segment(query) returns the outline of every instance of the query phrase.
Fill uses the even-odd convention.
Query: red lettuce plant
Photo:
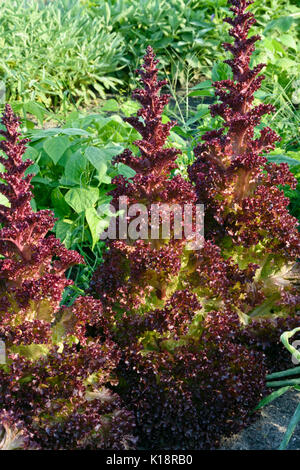
[[[143,68],[139,72],[143,88],[133,91],[133,98],[139,101],[142,106],[135,117],[125,118],[141,135],[142,139],[134,142],[141,154],[135,156],[128,148],[115,159],[115,163],[124,163],[136,172],[133,178],[127,179],[123,176],[117,176],[112,182],[117,186],[112,192],[112,205],[119,210],[119,197],[125,199],[129,207],[134,204],[143,204],[147,210],[145,218],[153,228],[152,209],[154,203],[161,208],[160,218],[157,223],[159,236],[154,240],[146,221],[147,236],[142,239],[131,238],[129,230],[125,239],[108,240],[109,251],[106,255],[105,262],[94,275],[91,286],[93,290],[103,301],[107,309],[113,307],[123,312],[128,312],[133,309],[142,313],[156,307],[163,307],[168,299],[178,290],[196,287],[199,295],[207,302],[208,298],[218,297],[216,307],[230,303],[235,295],[234,287],[238,281],[242,290],[247,288],[248,280],[253,278],[255,267],[251,265],[245,270],[239,270],[238,266],[230,260],[224,260],[218,247],[209,241],[205,244],[204,249],[196,253],[189,249],[189,244],[184,231],[179,239],[176,235],[176,227],[172,218],[169,236],[163,236],[162,225],[166,218],[168,209],[177,204],[182,215],[182,226],[186,223],[184,206],[188,204],[192,205],[195,213],[196,194],[193,186],[180,175],[172,176],[172,170],[177,169],[176,160],[180,151],[165,146],[169,132],[176,122],[162,123],[162,112],[169,99],[169,95],[159,95],[159,91],[167,82],[157,80],[158,68],[152,49],[148,47],[144,60]],[[128,227],[134,217],[127,216]],[[193,229],[195,220],[191,222]]]
[[[205,241],[202,249],[192,251],[187,249],[187,239],[176,240],[174,226],[168,238],[137,240],[129,235],[126,239],[109,241],[105,262],[95,273],[91,288],[95,295],[103,299],[104,314],[107,318],[115,341],[121,346],[123,353],[118,369],[121,380],[120,394],[135,414],[141,447],[173,449],[189,449],[212,448],[218,446],[221,436],[237,431],[250,420],[249,414],[264,392],[264,378],[266,370],[278,353],[276,327],[285,329],[297,322],[299,296],[283,275],[299,255],[299,236],[295,220],[287,211],[288,202],[279,186],[288,184],[293,188],[296,182],[285,164],[269,164],[263,153],[272,150],[278,137],[269,127],[262,128],[259,135],[254,134],[263,116],[274,109],[269,105],[253,106],[254,94],[264,77],[258,75],[264,65],[249,68],[251,55],[259,36],[248,36],[249,28],[256,21],[246,9],[252,2],[243,0],[230,0],[231,10],[235,16],[226,19],[232,26],[230,33],[235,43],[223,45],[234,57],[226,62],[232,67],[233,79],[214,83],[218,102],[211,106],[212,116],[219,115],[224,119],[224,128],[203,135],[204,143],[195,149],[196,161],[189,169],[190,183],[173,174],[178,151],[164,147],[172,124],[162,122],[162,111],[169,98],[165,95],[159,96],[159,90],[165,82],[157,81],[157,62],[149,47],[140,73],[142,88],[132,94],[142,105],[136,117],[127,120],[142,136],[136,143],[139,155],[127,150],[115,160],[125,163],[137,173],[131,178],[118,177],[114,181],[113,204],[117,207],[117,197],[126,196],[130,204],[138,202],[146,205],[148,213],[153,202],[172,204],[201,203],[205,205]],[[260,316],[267,314],[273,318],[260,320]]]
[[[55,219],[50,211],[33,212],[30,203],[32,196],[30,183],[32,175],[24,173],[33,163],[29,160],[23,161],[26,140],[20,139],[19,120],[7,104],[1,121],[5,129],[0,132],[4,138],[0,143],[2,153],[0,159],[5,171],[0,174],[1,179],[0,192],[6,196],[8,204],[0,206],[0,339],[5,343],[7,359],[5,364],[0,364],[0,436],[2,448],[22,448],[26,447],[50,449],[97,448],[114,448],[123,449],[134,444],[130,434],[134,425],[132,415],[123,408],[119,397],[111,392],[107,386],[116,381],[115,370],[120,359],[120,353],[116,345],[108,337],[92,339],[89,329],[108,333],[100,302],[89,297],[79,298],[72,307],[60,308],[63,290],[70,283],[65,276],[65,271],[74,264],[84,262],[76,252],[67,250],[55,237],[46,234],[54,227]]]
[[[255,42],[261,38],[256,35],[249,35],[249,29],[255,21],[253,14],[245,10],[253,1],[239,0],[230,0],[231,10],[234,14],[233,18],[224,18],[232,26],[229,33],[234,39],[234,43],[223,43],[224,48],[232,53],[232,58],[224,61],[232,68],[232,79],[219,81],[214,83],[217,102],[211,106],[211,116],[220,116],[224,122],[222,129],[206,133],[202,137],[203,142],[195,148],[196,161],[189,169],[190,180],[195,184],[198,200],[205,204],[205,220],[206,238],[214,241],[221,249],[221,256],[226,260],[233,259],[242,270],[250,266],[256,274],[249,286],[250,295],[244,298],[242,304],[243,313],[253,317],[276,313],[289,314],[296,311],[300,302],[300,296],[284,276],[291,268],[300,253],[300,237],[297,227],[297,220],[289,214],[287,208],[289,201],[279,186],[289,185],[293,189],[297,184],[286,163],[277,164],[268,162],[265,154],[274,149],[276,141],[280,140],[279,136],[268,127],[263,127],[261,123],[263,116],[274,112],[274,107],[269,104],[253,104],[254,94],[260,87],[264,76],[258,74],[266,64],[260,64],[250,69],[250,61]],[[255,131],[260,124],[260,132]]]
[[[211,241],[205,242],[203,249],[196,251],[188,250],[188,241],[184,236],[178,240],[175,235],[175,225],[171,224],[170,237],[163,237],[161,225],[166,215],[163,211],[159,223],[159,239],[134,239],[129,232],[125,240],[108,240],[108,251],[104,262],[94,274],[91,291],[103,301],[103,311],[109,323],[113,338],[121,347],[123,355],[118,368],[121,386],[117,389],[127,405],[135,414],[139,442],[142,448],[177,449],[213,448],[218,445],[221,435],[239,430],[249,419],[249,410],[255,406],[263,392],[265,371],[263,355],[237,344],[236,338],[240,330],[238,316],[232,308],[241,304],[240,296],[249,296],[248,285],[255,273],[254,265],[242,270],[231,260],[224,260],[220,248]],[[170,128],[174,123],[162,121],[163,106],[168,102],[168,95],[159,95],[159,91],[166,82],[157,80],[158,68],[152,49],[148,47],[140,73],[142,89],[135,90],[132,96],[142,104],[137,116],[127,120],[143,137],[135,143],[140,153],[136,155],[126,149],[115,161],[122,162],[136,171],[135,176],[129,179],[119,176],[114,180],[113,203],[118,209],[118,197],[127,197],[128,204],[141,203],[147,207],[147,214],[151,217],[150,210],[153,203],[177,204],[182,208],[189,202],[195,209],[196,195],[193,185],[171,171],[176,168],[177,149],[165,147]],[[127,222],[133,221],[129,215]]]

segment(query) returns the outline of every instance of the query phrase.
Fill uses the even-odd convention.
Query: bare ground
[[[295,411],[300,399],[300,393],[295,391],[290,391],[285,394],[264,408],[262,410],[261,417],[253,424],[238,434],[228,439],[224,439],[220,450],[276,450],[279,446],[286,430],[289,422]],[[292,436],[287,449],[290,450],[300,450],[300,424],[299,422]]]

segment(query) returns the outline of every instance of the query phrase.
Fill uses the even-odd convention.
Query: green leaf
[[[68,220],[64,219],[66,220],[61,220],[56,223],[55,228],[56,237],[60,239],[60,241],[64,243],[65,244],[67,248],[69,248],[71,241],[72,237],[73,223],[71,220]]]
[[[61,134],[69,136],[85,136],[87,137],[91,135],[91,134],[83,129],[77,128],[68,128],[64,129],[58,129],[60,130],[59,134]]]
[[[26,111],[27,112],[35,116],[38,120],[41,125],[43,124],[44,117],[47,112],[47,110],[42,106],[35,102],[28,102],[23,104]]]
[[[82,153],[80,149],[72,155],[71,150],[67,160],[65,167],[64,174],[60,181],[61,185],[72,185],[77,184],[82,185],[82,180],[85,174],[87,166],[87,161],[85,157]]]
[[[88,189],[84,188],[75,188],[71,189],[66,193],[65,198],[66,201],[74,211],[78,213],[78,214],[95,205],[99,197],[99,192],[98,188],[89,187]]]
[[[93,165],[95,169],[101,173],[102,171],[103,173],[103,164],[107,169],[107,163],[108,157],[105,152],[101,149],[97,147],[92,146],[88,146],[90,147],[87,147],[84,154],[88,161]]]
[[[4,196],[1,192],[0,194],[0,205],[2,205],[6,207],[10,207],[11,206],[9,201],[6,196]]]
[[[287,164],[291,167],[297,166],[295,165],[300,165],[300,161],[287,156],[283,154],[277,154],[275,155],[271,155],[267,156],[268,161],[278,164],[283,163],[289,163]]]
[[[79,136],[85,136],[87,137],[91,135],[91,134],[83,129],[71,128],[64,129],[60,128],[51,128],[47,129],[37,130],[30,131],[31,139],[32,142],[48,137],[64,135]]]
[[[86,150],[84,155],[94,167],[97,171],[98,175],[96,176],[100,183],[104,182],[105,183],[110,183],[110,177],[108,180],[106,175],[108,168],[108,163],[112,158],[120,153],[123,149],[123,147],[117,146],[109,146],[102,148],[95,147],[90,145]]]
[[[195,86],[190,89],[192,90],[196,90],[203,89],[212,88],[212,81],[210,80],[206,80],[202,82],[201,82]]]
[[[101,106],[101,110],[103,111],[110,112],[119,112],[120,107],[117,101],[113,99],[109,99],[104,102],[105,103]]]
[[[214,97],[214,91],[211,89],[203,89],[199,90],[193,91],[188,94],[189,97],[206,96],[212,97],[213,95]]]
[[[280,39],[282,43],[286,46],[291,48],[295,50],[297,50],[297,43],[294,37],[290,34],[283,34],[285,35],[281,35]]]
[[[42,147],[56,165],[64,153],[71,144],[70,140],[65,136],[57,136],[55,137],[47,138]]]
[[[41,344],[31,344],[29,345],[14,345],[10,347],[10,351],[14,353],[20,354],[20,355],[25,357],[32,361],[37,361],[40,357],[45,356],[48,354],[50,347],[49,345]]]
[[[132,115],[136,113],[140,106],[139,105],[139,104],[131,100],[128,100],[128,101],[122,104],[120,109],[124,114],[127,117]]]
[[[39,153],[34,147],[30,146],[26,149],[26,150],[23,156],[23,160],[26,161],[24,160],[30,159],[34,161],[37,157],[38,157]]]
[[[212,80],[213,82],[222,80],[231,79],[232,77],[232,71],[229,65],[223,62],[219,62],[221,63],[215,63],[212,70]]]
[[[136,172],[133,169],[126,165],[122,163],[118,163],[118,172],[121,176],[122,175],[127,178],[131,178],[135,176]]]
[[[70,208],[68,204],[66,203],[63,195],[59,188],[57,187],[52,190],[51,195],[51,201],[53,205],[54,209],[58,216],[63,217],[70,212]]]
[[[27,176],[29,174],[33,175],[37,175],[40,171],[40,168],[38,164],[37,163],[33,163],[30,167],[27,168],[24,174],[24,176]]]
[[[110,221],[106,220],[105,220],[98,216],[96,209],[93,207],[91,207],[86,210],[85,215],[88,224],[92,237],[93,244],[92,245],[92,249],[94,249],[95,245],[99,240],[99,237],[103,230],[108,227]]]
[[[288,387],[283,387],[273,392],[269,395],[261,400],[257,406],[256,405],[255,410],[257,410],[269,404],[276,399],[291,389],[291,386],[286,386]]]
[[[200,110],[186,122],[186,125],[189,126],[203,117],[209,114],[209,110],[208,108],[206,109],[202,109]]]
[[[268,23],[264,31],[264,35],[266,35],[267,32],[272,29],[278,29],[282,32],[284,33],[288,31],[290,28],[294,20],[293,21],[293,17],[289,16],[283,16],[279,18]]]

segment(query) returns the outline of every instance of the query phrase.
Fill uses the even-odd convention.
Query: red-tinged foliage
[[[53,347],[46,357],[41,357],[37,360],[33,361],[12,353],[8,358],[9,373],[0,370],[1,389],[0,394],[1,402],[0,419],[7,414],[7,410],[11,410],[15,423],[23,423],[22,431],[28,447],[53,450],[68,449],[121,449],[132,448],[135,442],[131,435],[134,424],[132,414],[123,408],[119,397],[107,388],[107,384],[116,382],[116,378],[113,373],[120,359],[120,353],[116,345],[108,341],[103,344],[93,342],[78,350],[77,345],[65,346],[61,353],[57,347]],[[87,382],[96,373],[94,381]]]
[[[51,211],[45,210],[34,213],[30,204],[32,196],[30,183],[32,175],[23,176],[25,172],[34,162],[22,158],[25,152],[27,139],[20,139],[19,126],[19,119],[14,115],[10,106],[6,105],[5,112],[1,121],[6,129],[0,131],[4,138],[0,143],[0,148],[3,152],[0,161],[6,170],[0,174],[2,182],[0,186],[0,191],[8,199],[9,207],[0,205],[0,254],[2,258],[0,262],[0,291],[1,303],[0,312],[14,315],[16,324],[32,319],[51,321],[59,307],[64,288],[70,283],[63,274],[72,265],[83,262],[82,258],[77,252],[67,250],[54,236],[46,237],[47,233],[53,228],[55,220]]]
[[[103,302],[103,315],[107,318],[114,341],[121,346],[122,356],[118,369],[120,384],[117,389],[127,406],[135,414],[139,447],[153,449],[204,449],[217,447],[223,434],[228,435],[244,426],[250,420],[249,413],[263,396],[265,370],[263,353],[248,350],[247,346],[239,345],[236,338],[240,331],[239,318],[235,312],[247,301],[254,306],[262,300],[259,293],[255,294],[250,289],[257,267],[254,263],[241,270],[233,258],[224,259],[220,247],[210,241],[206,241],[203,248],[196,251],[186,250],[186,239],[177,240],[172,234],[169,240],[110,240],[107,244],[109,249],[103,264],[95,271],[90,290]],[[125,163],[137,172],[130,180],[120,176],[114,180],[113,203],[117,209],[119,196],[127,196],[129,204],[140,202],[150,208],[152,203],[160,201],[170,204],[196,203],[196,193],[192,185],[178,176],[172,176],[171,170],[175,168],[176,149],[163,149],[171,124],[164,125],[161,118],[163,107],[167,102],[165,95],[159,97],[158,92],[164,82],[156,80],[158,72],[152,49],[148,48],[140,74],[143,88],[134,92],[134,96],[142,105],[137,116],[128,120],[143,137],[135,143],[139,150],[139,156],[126,149],[115,161]]]
[[[124,329],[126,347],[124,357],[118,368],[119,376],[126,385],[120,392],[123,399],[135,413],[140,447],[151,449],[174,449],[187,450],[212,449],[217,448],[222,437],[238,431],[252,420],[249,411],[253,409],[263,395],[265,374],[264,357],[262,353],[248,350],[248,348],[236,343],[235,338],[239,331],[239,321],[237,316],[228,310],[221,313],[212,311],[198,327],[194,335],[181,336],[193,313],[192,308],[198,308],[196,299],[189,299],[186,293],[181,293],[181,303],[178,294],[172,298],[166,309],[150,313],[142,320],[125,322]],[[143,345],[134,341],[137,331],[143,339],[142,329],[150,329],[154,332],[148,342],[146,355]],[[177,334],[170,341],[168,333],[175,330]],[[190,301],[191,309],[188,314],[189,306]]]
[[[119,397],[107,388],[117,381],[115,371],[121,356],[118,347],[108,338],[108,326],[102,315],[102,302],[89,297],[79,298],[72,307],[60,307],[64,288],[71,283],[65,278],[65,271],[74,264],[84,262],[77,252],[67,250],[56,238],[48,233],[54,226],[55,220],[51,211],[32,212],[30,202],[32,197],[30,183],[32,175],[24,176],[24,172],[33,163],[29,160],[23,162],[26,140],[19,138],[19,121],[7,104],[2,120],[5,130],[0,132],[4,138],[0,143],[0,147],[4,154],[0,158],[5,170],[0,176],[3,182],[0,187],[1,192],[8,198],[9,206],[0,206],[0,309],[0,338],[5,344],[8,362],[0,365],[0,448],[9,449],[21,448],[44,449],[130,449],[136,444],[131,434],[134,426],[133,415],[124,409]],[[97,339],[92,339],[89,330],[97,334]]]
[[[211,116],[220,116],[224,121],[223,127],[218,130],[207,132],[202,138],[204,142],[195,148],[196,161],[188,170],[190,179],[195,185],[199,202],[205,203],[205,222],[206,238],[213,240],[222,248],[222,256],[227,259],[232,257],[239,266],[245,269],[250,262],[257,264],[257,271],[251,289],[257,299],[257,307],[263,299],[274,297],[271,310],[286,313],[295,312],[300,303],[300,297],[288,282],[283,279],[282,268],[293,264],[300,254],[300,235],[297,229],[297,220],[290,215],[287,208],[289,201],[278,186],[288,186],[295,189],[296,181],[286,163],[276,164],[268,162],[265,155],[275,148],[275,142],[281,139],[268,127],[262,127],[259,137],[255,138],[255,127],[260,124],[263,116],[274,111],[274,106],[263,104],[254,105],[254,93],[259,89],[264,76],[259,74],[265,64],[260,64],[251,69],[249,65],[255,42],[259,40],[259,36],[248,36],[250,26],[255,22],[253,14],[245,10],[253,1],[240,0],[232,1],[230,10],[234,13],[233,17],[224,20],[232,26],[229,33],[235,39],[232,44],[224,43],[224,48],[232,53],[233,58],[225,61],[232,68],[232,80],[224,80],[213,83],[218,102],[211,106]],[[255,304],[248,305],[248,296],[243,307],[245,313],[250,313]],[[264,313],[270,313],[267,309]]]
[[[263,116],[274,111],[271,105],[254,105],[254,92],[259,89],[263,76],[258,75],[264,65],[248,68],[257,36],[248,37],[249,29],[255,20],[246,9],[252,2],[244,0],[229,0],[234,17],[227,19],[234,42],[223,46],[234,55],[228,62],[232,70],[233,78],[214,83],[218,100],[211,108],[212,115],[224,118],[224,128],[203,135],[204,143],[195,149],[196,161],[189,169],[190,182],[175,174],[178,150],[165,146],[174,122],[164,122],[162,114],[169,97],[159,92],[166,82],[158,80],[158,62],[149,46],[140,71],[142,88],[134,91],[133,96],[142,105],[136,116],[126,119],[142,136],[136,141],[137,155],[126,149],[114,162],[126,164],[135,171],[135,177],[115,177],[112,204],[118,209],[119,196],[125,198],[129,206],[138,202],[147,207],[148,235],[145,239],[136,239],[129,234],[125,239],[110,240],[103,264],[95,271],[90,290],[96,297],[80,297],[72,307],[60,307],[62,291],[66,285],[65,269],[81,260],[78,255],[68,251],[48,232],[53,227],[53,216],[49,211],[33,212],[30,206],[30,177],[23,174],[30,164],[22,159],[26,142],[19,139],[17,120],[8,106],[3,119],[5,140],[0,144],[5,154],[1,160],[6,170],[1,176],[4,183],[0,188],[10,201],[10,207],[1,206],[0,260],[0,336],[7,344],[7,364],[0,366],[0,437],[6,446],[53,449],[125,449],[134,447],[138,437],[140,448],[159,449],[215,449],[222,438],[238,431],[253,419],[252,411],[265,393],[265,375],[278,359],[278,338],[281,331],[296,325],[300,298],[283,274],[283,269],[299,255],[299,237],[295,221],[287,211],[287,200],[278,186],[287,184],[293,187],[295,182],[286,165],[269,164],[264,154],[273,149],[278,136],[268,127],[262,129],[259,137],[255,139],[255,126],[260,124]],[[188,250],[188,239],[176,237],[174,218],[169,236],[162,236],[161,225],[167,214],[164,206],[192,204],[195,212],[196,202],[205,204],[206,222],[206,239],[202,248],[194,251]],[[160,205],[159,239],[150,236],[151,205],[155,203]],[[134,216],[127,216],[128,225]]]
[[[115,158],[115,163],[124,163],[136,171],[135,176],[129,180],[120,175],[112,181],[116,186],[112,193],[113,198],[112,203],[118,210],[119,197],[127,198],[128,206],[138,203],[144,204],[147,208],[149,224],[151,220],[151,204],[158,204],[161,211],[161,220],[164,216],[164,205],[178,204],[181,209],[186,204],[193,204],[196,197],[192,185],[183,179],[180,175],[170,178],[172,170],[178,168],[175,161],[180,151],[174,148],[166,148],[165,144],[171,128],[177,123],[170,121],[163,124],[162,115],[164,107],[169,102],[169,94],[158,94],[167,81],[157,79],[158,72],[156,60],[151,47],[148,47],[142,68],[138,70],[143,88],[133,91],[133,98],[140,102],[142,106],[135,117],[125,118],[143,137],[133,143],[138,147],[140,155],[136,156],[127,149],[122,154]],[[151,303],[155,304],[159,300],[167,298],[170,284],[179,274],[182,264],[182,259],[187,242],[184,238],[179,240],[174,237],[174,227],[172,225],[170,237],[166,239],[161,238],[152,240],[149,232],[149,238],[133,240],[128,236],[126,240],[110,240],[108,252],[104,263],[95,274],[92,283],[92,290],[108,305],[118,304],[124,310],[141,306],[151,298]],[[133,219],[128,216],[128,224]]]

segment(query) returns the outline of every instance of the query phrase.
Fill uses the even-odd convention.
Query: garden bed
[[[300,400],[300,392],[290,391],[285,394],[273,402],[268,406],[262,410],[260,418],[254,423],[238,434],[223,440],[220,449],[223,450],[277,450],[287,429],[290,420]],[[299,423],[288,445],[287,450],[300,450],[300,426]]]

